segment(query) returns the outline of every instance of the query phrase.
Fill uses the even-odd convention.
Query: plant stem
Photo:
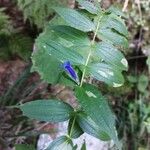
[[[82,87],[85,75],[86,71],[86,68],[89,62],[92,51],[91,48],[87,57],[85,65],[82,76],[80,84],[80,87]],[[100,23],[100,21],[102,17],[102,15],[101,15],[98,20],[97,26],[92,40],[91,42],[91,46],[93,46],[96,38],[97,33],[99,29]]]
[[[88,64],[90,58],[91,52],[91,48],[87,58],[85,65],[85,67],[83,71],[82,78],[81,79],[80,86],[81,88],[84,80],[84,79],[86,71],[86,68]]]
[[[71,138],[73,130],[74,124],[75,124],[76,116],[75,116],[73,120],[73,121],[70,131],[69,137]]]

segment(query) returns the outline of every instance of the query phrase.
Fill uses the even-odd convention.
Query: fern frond
[[[16,55],[25,60],[29,60],[29,57],[30,59],[32,49],[33,41],[30,37],[25,35],[19,34],[15,34],[11,36],[9,42],[9,48],[12,54],[12,55]]]
[[[20,33],[19,32],[19,31],[14,29],[12,25],[12,23],[8,15],[6,14],[5,13],[5,8],[0,8],[0,59],[5,60],[6,60],[13,56],[14,55],[16,55],[25,60],[28,60],[30,58],[33,42],[33,40],[28,36],[24,35]]]
[[[11,22],[9,16],[6,14],[5,14],[4,10],[5,12],[5,8],[0,8],[0,35],[5,34],[6,35],[10,35],[11,29],[12,31]]]
[[[24,18],[24,20],[30,19],[29,20],[32,25],[33,23],[37,25],[39,29],[40,28],[43,28],[46,23],[47,23],[49,16],[53,14],[52,6],[59,5],[65,5],[67,4],[67,0],[16,0],[18,1],[18,5],[19,9],[23,12]]]

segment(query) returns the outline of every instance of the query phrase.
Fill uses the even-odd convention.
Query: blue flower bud
[[[63,67],[65,70],[70,76],[72,78],[77,82],[79,82],[79,80],[77,74],[71,65],[72,64],[68,61],[67,61],[63,63]]]

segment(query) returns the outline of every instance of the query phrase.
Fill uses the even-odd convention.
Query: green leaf
[[[138,81],[137,76],[132,75],[128,75],[127,78],[130,83],[137,83]]]
[[[74,83],[72,80],[70,80],[70,78],[67,78],[67,76],[66,76],[67,74],[65,74],[65,73],[62,66],[62,64],[63,62],[61,62],[61,60],[65,60],[65,58],[71,62],[73,62],[70,60],[72,58],[73,61],[77,61],[75,60],[76,58],[73,57],[76,56],[78,57],[79,56],[79,59],[81,58],[83,60],[82,56],[76,52],[76,51],[75,54],[72,55],[72,53],[74,53],[75,50],[74,51],[72,50],[70,51],[70,49],[64,47],[58,38],[58,36],[55,34],[53,30],[50,30],[50,28],[49,27],[47,28],[46,29],[45,32],[43,32],[42,34],[40,34],[40,36],[36,40],[34,51],[32,55],[32,63],[33,63],[32,70],[31,70],[33,72],[33,71],[37,71],[40,74],[41,77],[45,81],[49,83],[56,84],[57,83],[63,84],[68,86],[69,85],[69,86],[76,85]],[[57,43],[61,43],[60,45],[62,46],[64,51],[62,51],[62,49],[59,49],[60,47],[59,46],[57,47],[58,48],[58,51],[56,53],[55,52],[52,52],[52,54],[51,55],[49,55],[50,54],[50,50],[52,50],[53,49],[53,47],[51,48],[52,45],[50,45],[50,48],[45,48],[45,45],[44,46],[43,40],[46,41],[47,43],[51,43],[51,38],[53,41],[57,40],[57,43],[56,42],[53,42],[56,43],[56,45],[59,45]],[[63,53],[64,54],[64,57],[63,58],[61,57]],[[64,54],[64,51],[66,52],[67,54]],[[60,51],[62,51],[62,53],[59,53]],[[56,49],[53,50],[56,51]],[[70,52],[68,52],[69,50]],[[54,54],[53,56],[52,54]],[[69,55],[71,55],[70,57]],[[67,59],[66,57],[68,57]],[[58,54],[58,56],[57,55]]]
[[[123,36],[119,34],[115,31],[113,29],[107,28],[108,29],[103,29],[99,30],[98,35],[98,37],[102,40],[106,42],[108,42],[117,46],[123,47],[124,48],[128,48],[128,40]]]
[[[48,24],[49,26],[62,25],[67,25],[67,23],[65,22],[63,18],[61,18],[58,14],[56,15],[50,20]]]
[[[59,100],[35,100],[37,101],[28,102],[17,107],[20,108],[22,110],[23,114],[24,115],[32,119],[35,119],[40,121],[53,122],[60,122],[68,120],[71,116],[70,116],[73,111],[73,108],[68,104]]]
[[[77,117],[77,121],[80,126],[84,132],[88,133],[88,134],[93,136],[104,141],[106,141],[110,140],[110,138],[107,133],[103,130],[104,129],[100,127],[102,126],[99,126],[88,116],[86,114],[82,112],[78,113]]]
[[[145,91],[148,86],[149,82],[149,78],[147,76],[143,75],[142,74],[139,78],[138,83],[138,90],[141,92],[145,92]]]
[[[106,83],[111,86],[115,87],[119,87],[123,85],[124,81],[124,79],[120,71],[118,71],[112,66],[109,65],[104,63],[99,63],[95,64],[92,64],[87,67],[87,69],[90,75],[94,78],[100,81],[102,81]]]
[[[121,16],[125,18],[127,18],[127,17],[121,10],[121,9],[115,6],[111,6],[106,10],[109,12],[116,14],[117,16]]]
[[[91,13],[92,14],[97,14],[98,13],[98,9],[95,5],[94,7],[94,4],[88,1],[84,0],[77,0],[78,3],[79,1],[79,3],[83,8],[84,9]]]
[[[21,144],[16,144],[15,147],[16,150],[35,150],[34,146],[33,145]]]
[[[55,7],[54,9],[68,24],[69,25],[74,28],[75,28],[84,32],[94,31],[95,29],[95,25],[87,18],[79,13],[75,10],[68,8]]]
[[[65,73],[60,74],[60,77],[57,83],[59,83],[59,84],[71,87],[73,87],[78,84],[71,78],[70,77],[69,75],[64,72]]]
[[[98,56],[102,59],[107,63],[112,65],[112,66],[116,67],[116,69],[124,70],[128,70],[128,63],[127,61],[121,52],[117,50],[114,46],[108,43],[104,42],[101,42],[96,45],[96,50],[93,52],[97,54],[94,54]]]
[[[32,61],[33,65],[32,67],[32,71],[38,71],[40,73],[41,77],[42,75],[49,79],[50,81],[49,83],[51,83],[51,79],[50,80],[49,75],[52,79],[52,81],[54,81],[53,77],[56,78],[53,76],[53,72],[50,70],[52,70],[56,67],[58,68],[59,64],[59,61],[55,59],[55,58],[50,55],[49,56],[49,51],[45,49],[41,43],[41,40],[44,39],[47,41],[51,38],[54,39],[56,39],[56,35],[54,35],[52,31],[50,31],[47,27],[44,32],[40,34],[38,38],[36,39],[32,55]],[[47,77],[45,76],[45,72],[47,71]],[[57,69],[58,72],[60,72],[60,70],[61,69]],[[57,77],[57,73],[55,71],[55,73]]]
[[[53,57],[49,55],[49,52],[42,47],[40,46],[42,45],[38,45],[38,47],[35,47],[35,52],[33,52],[32,57],[32,63],[33,63],[31,71],[36,71],[40,74],[41,78],[42,79],[48,83],[57,83],[58,80],[60,76],[60,74],[62,71],[60,67],[60,62]]]
[[[117,32],[126,37],[128,37],[128,32],[125,24],[123,19],[122,19],[116,15],[111,13],[112,14],[108,14],[104,13],[101,20],[100,21],[100,30],[102,29],[106,29],[108,28],[116,30]]]
[[[76,121],[76,116],[74,116],[75,118],[71,118],[69,121],[68,130],[68,135],[72,136],[70,137],[75,139],[81,136],[84,132],[83,131],[80,127],[77,121]],[[75,119],[75,121],[73,120]]]
[[[83,146],[82,144],[81,150],[86,150],[86,142],[84,140]]]
[[[60,25],[58,26],[49,26],[49,27],[52,31],[53,29],[55,33],[60,39],[60,37],[70,42],[71,42],[71,46],[77,46],[78,46],[78,47],[82,45],[83,46],[88,46],[90,45],[90,41],[87,36],[87,34],[71,27],[67,26]],[[66,45],[69,47],[70,47],[70,46]]]
[[[60,82],[58,83],[67,85],[71,86],[74,85],[74,82],[68,78],[67,78],[62,66],[63,62],[61,62],[67,60],[69,61],[73,64],[72,65],[79,63],[85,63],[81,61],[84,61],[83,57],[79,54],[77,53],[75,48],[74,47],[75,50],[69,49],[69,48],[64,46],[64,41],[62,41],[63,38],[59,39],[61,38],[56,34],[56,32],[48,27],[36,40],[36,41],[33,54],[32,55],[32,60],[33,64],[31,72],[36,71],[40,74],[40,75],[43,80],[49,83],[53,83],[54,84]],[[70,32],[66,33],[66,36],[63,37],[66,37],[70,34],[70,39],[74,37],[74,41],[78,42],[79,41],[76,36],[75,38],[75,33],[76,29],[72,31],[74,31],[74,35],[73,33],[72,36]],[[47,43],[51,45],[47,46],[46,45],[45,43]],[[66,30],[72,28],[70,27],[68,28],[66,28]],[[60,29],[59,27],[60,31],[62,29],[63,31],[63,27]],[[42,41],[47,41],[44,43],[44,42]],[[81,40],[82,42],[84,41],[82,40]],[[73,45],[73,43],[70,44]],[[50,54],[51,51],[51,56]]]
[[[80,64],[80,65],[85,63],[85,61],[81,55],[75,51],[66,47],[65,47],[61,44],[53,40],[46,41],[43,39],[39,42],[41,42],[41,45],[46,49],[44,50],[48,50],[49,54],[50,55],[51,55],[56,58],[56,59],[62,63],[68,60],[72,63],[70,64]]]
[[[77,144],[75,145],[74,145],[72,150],[77,150],[78,146]]]
[[[91,117],[94,122],[104,131],[110,136],[118,147],[120,150],[121,148],[120,143],[117,136],[115,125],[115,118],[110,109],[105,98],[101,95],[100,91],[94,86],[87,84],[82,87],[76,87],[75,92],[75,94],[79,103],[82,107],[86,114]]]
[[[71,139],[66,136],[62,136],[54,140],[46,150],[72,150],[73,148],[73,144],[71,140]]]
[[[124,22],[125,21],[121,19],[121,18],[116,15],[112,13],[105,13],[107,12],[103,13],[105,12],[102,13],[98,16],[96,18],[95,16],[94,22],[97,24],[99,22],[99,25],[100,27],[97,34],[98,38],[99,38],[104,41],[109,42],[114,45],[126,48],[128,47],[128,39],[127,41],[128,32]],[[101,19],[99,21],[99,18],[100,16]]]

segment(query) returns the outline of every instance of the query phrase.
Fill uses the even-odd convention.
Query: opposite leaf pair
[[[99,9],[99,7],[89,2],[78,0],[79,3],[84,9],[78,11],[68,8],[55,7],[54,9],[60,17],[55,18],[46,28],[44,32],[38,37],[35,44],[36,48],[36,52],[33,52],[32,59],[33,64],[32,71],[36,71],[40,74],[42,79],[48,83],[57,84],[57,83],[70,86],[75,90],[75,95],[79,104],[81,109],[79,111],[75,111],[71,106],[58,100],[44,101],[43,100],[27,103],[20,106],[25,115],[31,118],[51,122],[57,122],[69,120],[68,132],[69,138],[79,137],[84,132],[88,133],[102,140],[113,140],[119,149],[122,149],[116,133],[115,122],[115,118],[110,109],[106,101],[97,88],[91,85],[82,83],[86,77],[91,77],[106,83],[111,86],[118,87],[124,83],[124,79],[121,72],[128,69],[128,64],[122,53],[117,48],[121,47],[126,48],[128,45],[127,37],[128,33],[123,19],[120,18],[125,16],[119,10],[112,7],[106,10]],[[68,137],[62,137],[57,141],[64,141]],[[75,132],[73,131],[77,131],[76,136],[72,136]],[[70,145],[68,146],[72,148],[75,148]],[[60,67],[63,65],[64,68]]]
[[[64,121],[69,120],[68,130],[68,134],[69,138],[77,138],[85,132],[99,139],[106,141],[113,139],[116,144],[120,146],[120,144],[117,138],[117,136],[115,126],[115,118],[110,109],[105,98],[104,98],[96,87],[88,84],[86,84],[82,86],[84,87],[76,87],[75,90],[75,94],[78,100],[78,101],[82,108],[77,110],[75,110],[68,104],[62,101],[58,100],[38,100],[26,103],[19,106],[19,107],[23,112],[24,115],[27,116],[32,119],[54,123],[60,122]],[[54,144],[53,142],[52,145]]]

